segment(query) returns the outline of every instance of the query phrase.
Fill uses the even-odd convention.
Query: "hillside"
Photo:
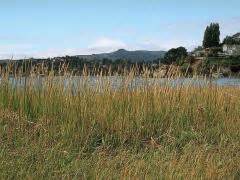
[[[145,61],[146,62],[155,60],[161,58],[163,58],[166,52],[164,51],[148,51],[144,50],[132,51],[128,51],[124,49],[118,49],[120,50],[111,53],[107,53],[88,55],[78,55],[77,57],[85,59],[90,59],[88,60],[95,59],[103,59],[105,58],[110,59],[114,61],[118,59],[124,59],[129,60],[133,62]]]

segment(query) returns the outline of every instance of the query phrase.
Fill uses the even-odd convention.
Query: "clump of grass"
[[[209,84],[202,86],[180,85],[171,86],[168,79],[163,86],[156,83],[149,83],[150,78],[145,77],[146,83],[136,87],[134,81],[135,76],[133,71],[122,77],[118,77],[120,80],[118,86],[114,88],[114,83],[113,77],[104,77],[100,75],[94,79],[84,72],[84,76],[76,77],[66,72],[63,76],[55,76],[50,71],[42,80],[36,71],[31,73],[27,78],[18,73],[13,80],[6,72],[3,73],[0,88],[0,178],[7,178],[92,178],[101,179],[110,178],[124,178],[128,177],[135,178],[189,178],[210,179],[223,178],[238,179],[240,175],[240,130],[240,87],[222,87]]]

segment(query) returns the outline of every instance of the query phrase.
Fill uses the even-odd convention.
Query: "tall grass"
[[[211,84],[203,86],[179,85],[172,86],[167,84],[163,85],[147,83],[150,78],[146,77],[146,84],[137,87],[133,85],[134,75],[133,71],[122,77],[121,85],[117,88],[112,87],[113,82],[111,78],[99,75],[92,86],[90,77],[85,71],[80,79],[66,73],[62,76],[54,76],[52,72],[47,72],[43,81],[38,81],[40,75],[35,71],[27,77],[22,77],[20,73],[15,73],[15,83],[6,71],[1,74],[0,97],[0,177],[12,179],[24,178],[35,179],[57,178],[96,179],[128,178],[193,179],[240,179],[240,87],[222,87]]]

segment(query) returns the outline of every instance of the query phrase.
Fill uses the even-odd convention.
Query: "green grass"
[[[98,86],[94,88],[89,87],[87,81],[77,87],[77,92],[72,92],[71,85],[64,87],[63,82],[64,77],[54,83],[50,74],[40,89],[31,84],[35,81],[30,79],[24,87],[13,87],[7,78],[0,84],[0,179],[60,179],[113,179],[135,178],[170,179],[240,179],[240,91],[239,87],[218,87],[211,85],[203,87],[179,86],[175,87],[167,86],[145,86],[131,91],[123,85],[117,92],[110,88],[107,81],[102,87]],[[125,84],[131,81],[131,74],[125,78]]]
[[[208,64],[212,66],[214,65],[218,66],[229,67],[236,66],[240,67],[240,57],[227,57],[223,58],[213,57],[208,57],[207,60]]]

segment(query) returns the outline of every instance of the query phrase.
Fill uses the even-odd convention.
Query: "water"
[[[42,86],[46,85],[46,82],[51,82],[57,84],[61,84],[65,87],[70,87],[74,89],[81,87],[89,87],[94,88],[98,87],[99,89],[103,88],[107,86],[113,89],[119,89],[123,87],[128,87],[126,88],[132,89],[154,85],[159,86],[163,86],[168,85],[173,86],[205,86],[210,84],[220,86],[231,86],[240,87],[240,78],[221,78],[217,79],[197,78],[177,78],[173,79],[161,78],[149,78],[135,77],[131,79],[125,77],[119,76],[97,77],[90,76],[90,77],[77,76],[71,77],[65,77],[57,76],[53,77],[47,81],[45,81],[46,77],[38,76],[40,77],[31,78],[27,77],[17,78],[10,77],[9,82],[14,86],[23,87],[31,81],[31,86],[37,87],[41,88]],[[0,81],[1,83],[1,78]]]

